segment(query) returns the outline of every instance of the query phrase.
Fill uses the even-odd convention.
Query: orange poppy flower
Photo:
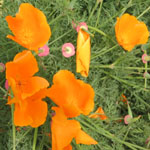
[[[99,107],[94,114],[92,114],[88,117],[93,118],[100,118],[102,120],[106,120],[107,118],[107,117],[104,112],[102,108],[103,107]]]
[[[26,51],[21,52],[17,54],[12,62],[10,62],[6,63],[6,78],[8,81],[8,82],[12,89],[14,96],[16,96],[22,99],[24,99],[30,96],[31,96],[37,92],[41,89],[48,87],[49,85],[48,81],[41,77],[36,76],[32,76],[38,71],[38,66],[36,60],[30,51],[24,50]]]
[[[136,19],[136,17],[128,14],[124,14],[121,18],[117,18],[117,22],[115,26],[116,37],[119,44],[120,45],[126,50],[129,51],[131,51],[134,47],[135,46],[139,44],[144,44],[148,41],[149,33],[148,29],[144,22],[141,22]]]
[[[43,89],[41,90],[32,96],[26,99],[22,100],[21,101],[20,99],[21,103],[15,103],[14,120],[14,124],[17,126],[26,126],[30,125],[30,126],[35,128],[41,125],[45,122],[47,114],[47,103],[41,100],[42,98],[46,97],[46,89]],[[15,100],[15,97],[14,98]]]
[[[53,80],[53,85],[48,90],[47,96],[55,103],[62,108],[64,112],[67,117],[75,117],[81,114],[87,115],[93,110],[94,104],[94,91],[92,87],[88,84],[80,80],[77,80],[74,75],[70,72],[66,70],[61,70],[54,75]]]
[[[8,16],[7,15],[6,20],[10,29],[14,35],[15,36],[9,35],[7,37],[13,40],[29,50],[33,50],[38,51],[38,47],[39,48],[45,45],[48,41],[51,35],[51,30],[48,24],[45,16],[42,11],[32,6],[31,4],[27,3],[22,3],[20,6],[19,11],[16,15],[16,17]]]
[[[70,144],[73,138],[75,138],[77,144],[86,144],[90,145],[93,144],[97,144],[97,142],[87,134],[83,131],[81,130],[80,123],[78,121],[74,120],[67,120],[67,118],[64,113],[62,109],[57,107],[54,107],[51,109],[55,110],[56,114],[53,118],[52,116],[52,123],[51,127],[52,135],[52,150],[71,150],[72,148],[72,146]]]
[[[47,89],[46,89],[49,85],[48,81],[41,77],[36,76],[32,76],[38,71],[38,66],[36,60],[32,54],[31,51],[24,51],[17,54],[12,62],[8,62],[6,65],[6,79],[7,79],[13,93],[13,98],[8,100],[8,104],[10,104],[15,103],[14,120],[14,124],[17,126],[25,126],[29,125],[33,127],[37,127],[41,125],[45,122],[47,114],[47,104],[43,101],[41,100],[46,96],[47,92]]]
[[[89,34],[81,29],[80,29],[78,33],[77,44],[76,60],[76,72],[80,73],[82,76],[86,77],[88,76],[90,61],[90,38]]]

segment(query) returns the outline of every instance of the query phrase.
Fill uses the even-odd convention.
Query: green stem
[[[115,45],[117,43],[108,35],[99,29],[96,28],[88,25],[88,28],[99,33],[100,34],[106,37],[111,40]]]
[[[0,90],[5,94],[9,93],[5,90],[5,89],[0,86]]]
[[[147,78],[145,76],[145,85],[144,86],[146,90],[147,87]],[[147,67],[147,63],[145,63],[145,73],[147,73],[148,68]]]
[[[139,67],[126,67],[118,66],[114,66],[114,64],[108,65],[97,65],[91,64],[91,68],[103,68],[116,69],[121,69],[134,70],[145,70],[145,68]],[[147,68],[147,70],[150,70],[150,68]]]
[[[147,87],[147,77],[145,77],[145,83],[144,86],[146,90]],[[147,68],[147,61],[145,64],[145,72],[146,74],[148,69]],[[144,50],[145,54],[147,54],[146,50]]]
[[[150,104],[146,103],[143,99],[136,94],[134,93],[133,95],[141,102],[146,105],[146,106],[150,108]]]
[[[16,150],[16,138],[15,140],[16,135],[16,131],[14,123],[14,104],[11,105],[11,109],[12,121],[12,127],[13,141],[13,150]]]
[[[138,19],[150,10],[150,6],[140,14],[137,18]]]
[[[49,46],[55,42],[59,40],[68,34],[73,30],[71,28],[69,31],[60,36],[56,39],[49,43],[48,46]]]
[[[91,57],[91,60],[96,58],[107,53],[111,51],[120,45],[117,44],[116,45],[106,50],[105,48],[103,51],[101,51],[94,56]]]
[[[49,23],[49,25],[51,25],[55,22],[60,18],[65,15],[60,15],[58,16]]]
[[[132,0],[130,0],[127,5],[127,6],[122,9],[122,13],[120,15],[121,17],[130,6],[131,8],[132,2]]]
[[[108,73],[109,72],[103,71],[104,73],[118,81],[125,84],[138,89],[145,91],[149,91],[149,90],[136,85],[137,84],[133,84],[125,80],[119,78],[113,75]]]
[[[99,3],[98,0],[97,0],[95,5],[92,11],[89,16],[88,21],[90,20],[93,15],[93,14],[97,7]]]
[[[96,22],[95,27],[97,27],[100,17],[102,7],[103,1],[104,0],[101,0],[100,5],[98,12],[97,18]]]
[[[32,150],[37,150],[35,149],[36,147],[37,137],[38,129],[39,128],[35,128],[34,134],[33,145],[33,146]]]
[[[137,145],[131,144],[133,143],[126,142],[122,140],[118,139],[120,138],[115,137],[115,135],[114,135],[102,128],[98,126],[98,127],[93,123],[92,122],[88,120],[84,117],[84,120],[86,119],[86,123],[85,121],[83,121],[83,119],[78,119],[81,123],[93,130],[93,131],[105,136],[106,137],[112,140],[116,140],[118,142],[123,144],[127,146],[133,150],[138,150],[136,148],[143,150],[148,150],[144,148]],[[87,121],[88,123],[89,121],[89,123],[88,125]]]
[[[23,140],[26,135],[33,129],[31,128],[29,128],[21,137],[21,138],[17,140],[16,145],[17,146],[21,141],[22,140]]]
[[[129,126],[125,135],[123,139],[123,141],[125,141],[129,132],[129,131],[131,128],[131,126]]]

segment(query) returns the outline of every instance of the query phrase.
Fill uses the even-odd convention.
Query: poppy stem
[[[147,150],[147,149],[137,145],[124,141],[117,137],[113,134],[112,134],[108,131],[104,129],[99,126],[98,126],[92,122],[92,121],[87,118],[84,117],[84,120],[83,117],[80,118],[78,118],[78,121],[80,121],[80,123],[88,127],[94,131],[94,132],[98,132],[97,133],[102,135],[112,140],[114,140],[118,142],[127,146],[133,150],[137,150],[136,148],[143,150]]]
[[[146,90],[147,87],[147,77],[145,77],[145,83],[144,86]],[[146,74],[148,69],[147,66],[148,66],[146,61],[145,66],[145,72]],[[145,54],[147,54],[146,51],[145,49]]]
[[[100,17],[102,8],[103,2],[103,0],[100,1],[100,0],[99,1],[100,5],[97,16],[96,25],[95,23],[95,28],[96,28],[99,22]],[[97,1],[98,1],[98,0],[97,0]]]
[[[150,7],[150,6],[140,14],[137,18],[138,19],[142,16],[149,11]]]
[[[36,147],[37,137],[38,129],[39,128],[35,128],[34,134],[33,145],[33,146],[32,150],[37,150],[35,149]]]
[[[88,25],[88,28],[99,33],[104,36],[111,40],[115,45],[116,43],[116,41],[115,41],[108,35],[99,29],[96,28]]]
[[[16,135],[16,131],[14,123],[14,104],[12,104],[11,107],[12,121],[12,130],[13,134],[12,132],[13,136],[13,150],[16,150],[16,140],[15,139]]]
[[[91,60],[96,58],[107,53],[111,51],[120,45],[117,44],[116,45],[108,49],[104,49],[100,51],[100,52],[95,55],[91,57]]]

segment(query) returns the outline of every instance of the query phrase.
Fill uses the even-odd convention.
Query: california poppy
[[[51,30],[48,24],[45,16],[42,11],[32,6],[31,4],[27,3],[22,3],[19,8],[19,12],[16,15],[16,17],[8,16],[7,15],[6,20],[10,29],[14,35],[15,36],[9,35],[7,37],[13,40],[29,50],[33,50],[38,51],[38,47],[39,48],[43,46],[47,43],[51,35]]]
[[[12,62],[10,62],[6,63],[6,79],[7,79],[13,93],[13,98],[9,99],[8,100],[8,104],[10,104],[15,103],[14,120],[15,125],[20,126],[24,126],[29,125],[33,127],[36,127],[44,123],[45,120],[47,115],[47,104],[43,101],[42,100],[46,95],[47,88],[49,85],[48,81],[41,77],[36,76],[32,76],[38,71],[38,66],[36,60],[30,51],[24,50],[26,51],[21,52],[17,54]]]
[[[95,113],[90,115],[89,117],[92,118],[100,118],[102,120],[106,120],[107,118],[107,117],[104,112],[102,108],[103,107],[98,107],[98,108],[95,112]]]
[[[45,122],[47,114],[47,110],[48,110],[46,102],[42,101],[42,98],[46,97],[46,89],[43,89],[38,92],[30,97],[26,98],[28,99],[21,100],[20,98],[20,102],[16,103],[15,103],[14,120],[14,124],[17,126],[26,126],[30,125],[30,126],[35,128],[41,125]],[[16,98],[15,96],[14,98]]]
[[[70,72],[66,70],[61,70],[54,75],[53,80],[53,85],[48,89],[47,96],[55,103],[62,108],[64,112],[67,117],[75,117],[81,114],[87,115],[93,110],[94,104],[94,91],[92,87],[89,84],[85,83],[81,80],[76,79],[73,73]]]
[[[81,130],[80,123],[78,121],[74,120],[68,120],[64,113],[62,109],[57,107],[53,107],[52,109],[56,112],[56,114],[53,118],[52,116],[52,123],[51,127],[52,135],[52,150],[71,150],[72,148],[72,146],[70,144],[73,138],[75,138],[77,144],[86,144],[90,145],[93,144],[97,144],[97,142],[87,134],[83,131]]]
[[[41,77],[36,76],[32,76],[38,71],[38,66],[36,60],[30,51],[26,51],[26,50],[17,54],[12,62],[10,62],[6,63],[6,78],[8,81],[8,82],[12,89],[15,96],[19,94],[20,94],[21,99],[24,99],[30,96],[31,96],[37,92],[41,89],[48,87],[49,85],[48,81]]]
[[[77,44],[76,60],[76,72],[80,73],[82,76],[86,77],[88,76],[90,61],[90,38],[89,34],[81,29],[80,29],[78,33]]]
[[[148,41],[149,33],[148,29],[144,22],[141,22],[136,19],[136,17],[128,14],[124,14],[121,18],[117,18],[117,23],[116,21],[115,29],[116,37],[118,42],[125,50],[130,51],[137,45],[140,44],[144,44]]]

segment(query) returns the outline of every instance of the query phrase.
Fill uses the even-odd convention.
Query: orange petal
[[[76,60],[76,72],[80,73],[82,76],[86,77],[88,76],[90,61],[90,37],[88,33],[80,29],[78,33],[77,44]]]
[[[99,107],[96,111],[95,114],[92,114],[88,117],[93,118],[100,118],[102,120],[106,120],[107,118],[107,117],[104,112],[102,108],[103,107]]]
[[[52,116],[52,124],[51,128],[52,134],[52,149],[55,150],[62,150],[68,148],[72,140],[73,139],[80,128],[80,125],[78,121],[74,120],[67,120],[67,118],[64,113],[63,110],[57,107],[54,107],[51,109],[55,110],[56,114],[53,118]]]
[[[149,35],[149,32],[147,27],[144,23],[137,20],[136,17],[132,16],[128,14],[124,14],[121,18],[117,18],[117,22],[115,26],[116,37],[119,44],[126,50],[131,51],[135,46],[139,44],[143,44],[147,43]]]
[[[16,80],[28,78],[34,75],[38,70],[38,66],[37,62],[35,58],[30,51],[25,50],[17,54],[14,58],[13,62],[10,62],[6,63],[6,77],[7,79],[10,78],[10,77],[15,79]]]
[[[93,144],[97,144],[97,141],[96,141],[91,137],[83,131],[81,130],[79,130],[75,138],[77,144],[85,144],[89,145]]]
[[[64,148],[62,149],[65,150],[72,150],[72,146],[70,144]]]
[[[7,16],[6,19],[6,20],[11,31],[13,32],[14,36],[10,35],[6,36],[9,38],[13,40],[18,43],[24,47],[28,49],[37,51],[38,49],[39,48],[45,45],[48,41],[51,35],[51,31],[46,19],[46,18],[42,11],[32,6],[31,4],[27,3],[22,3],[19,8],[19,12],[16,15],[16,17]]]
[[[14,124],[17,126],[27,126],[29,125],[33,127],[37,127],[41,125],[45,122],[47,114],[47,103],[43,101],[39,100],[34,100],[36,101],[22,101],[22,105],[20,106],[19,104],[15,104],[14,119]]]
[[[32,119],[28,111],[27,110],[27,106],[28,108],[27,104],[28,106],[27,102],[23,101],[22,104],[24,105],[20,106],[17,102],[17,104],[15,104],[14,119],[14,122],[15,126],[27,126],[31,124],[32,120]]]
[[[31,121],[33,122],[29,125],[35,128],[43,124],[44,124],[44,123],[46,120],[48,110],[47,105],[47,103],[41,100],[34,100],[36,101],[31,101],[29,104],[28,111],[29,109],[30,115],[31,116],[33,121]]]
[[[62,70],[60,71],[54,75],[53,79],[53,83],[54,83],[48,90],[47,96],[51,98],[56,104],[62,108],[65,113],[66,116],[69,117],[75,117],[81,114],[87,115],[93,110],[94,104],[94,91],[92,87],[88,84],[80,80],[77,80],[74,75],[70,72],[66,70]]]
[[[20,87],[22,99],[24,99],[30,96],[31,96],[42,89],[47,88],[49,86],[49,82],[45,79],[41,77],[35,76],[30,78],[24,82],[20,83],[22,84]]]

